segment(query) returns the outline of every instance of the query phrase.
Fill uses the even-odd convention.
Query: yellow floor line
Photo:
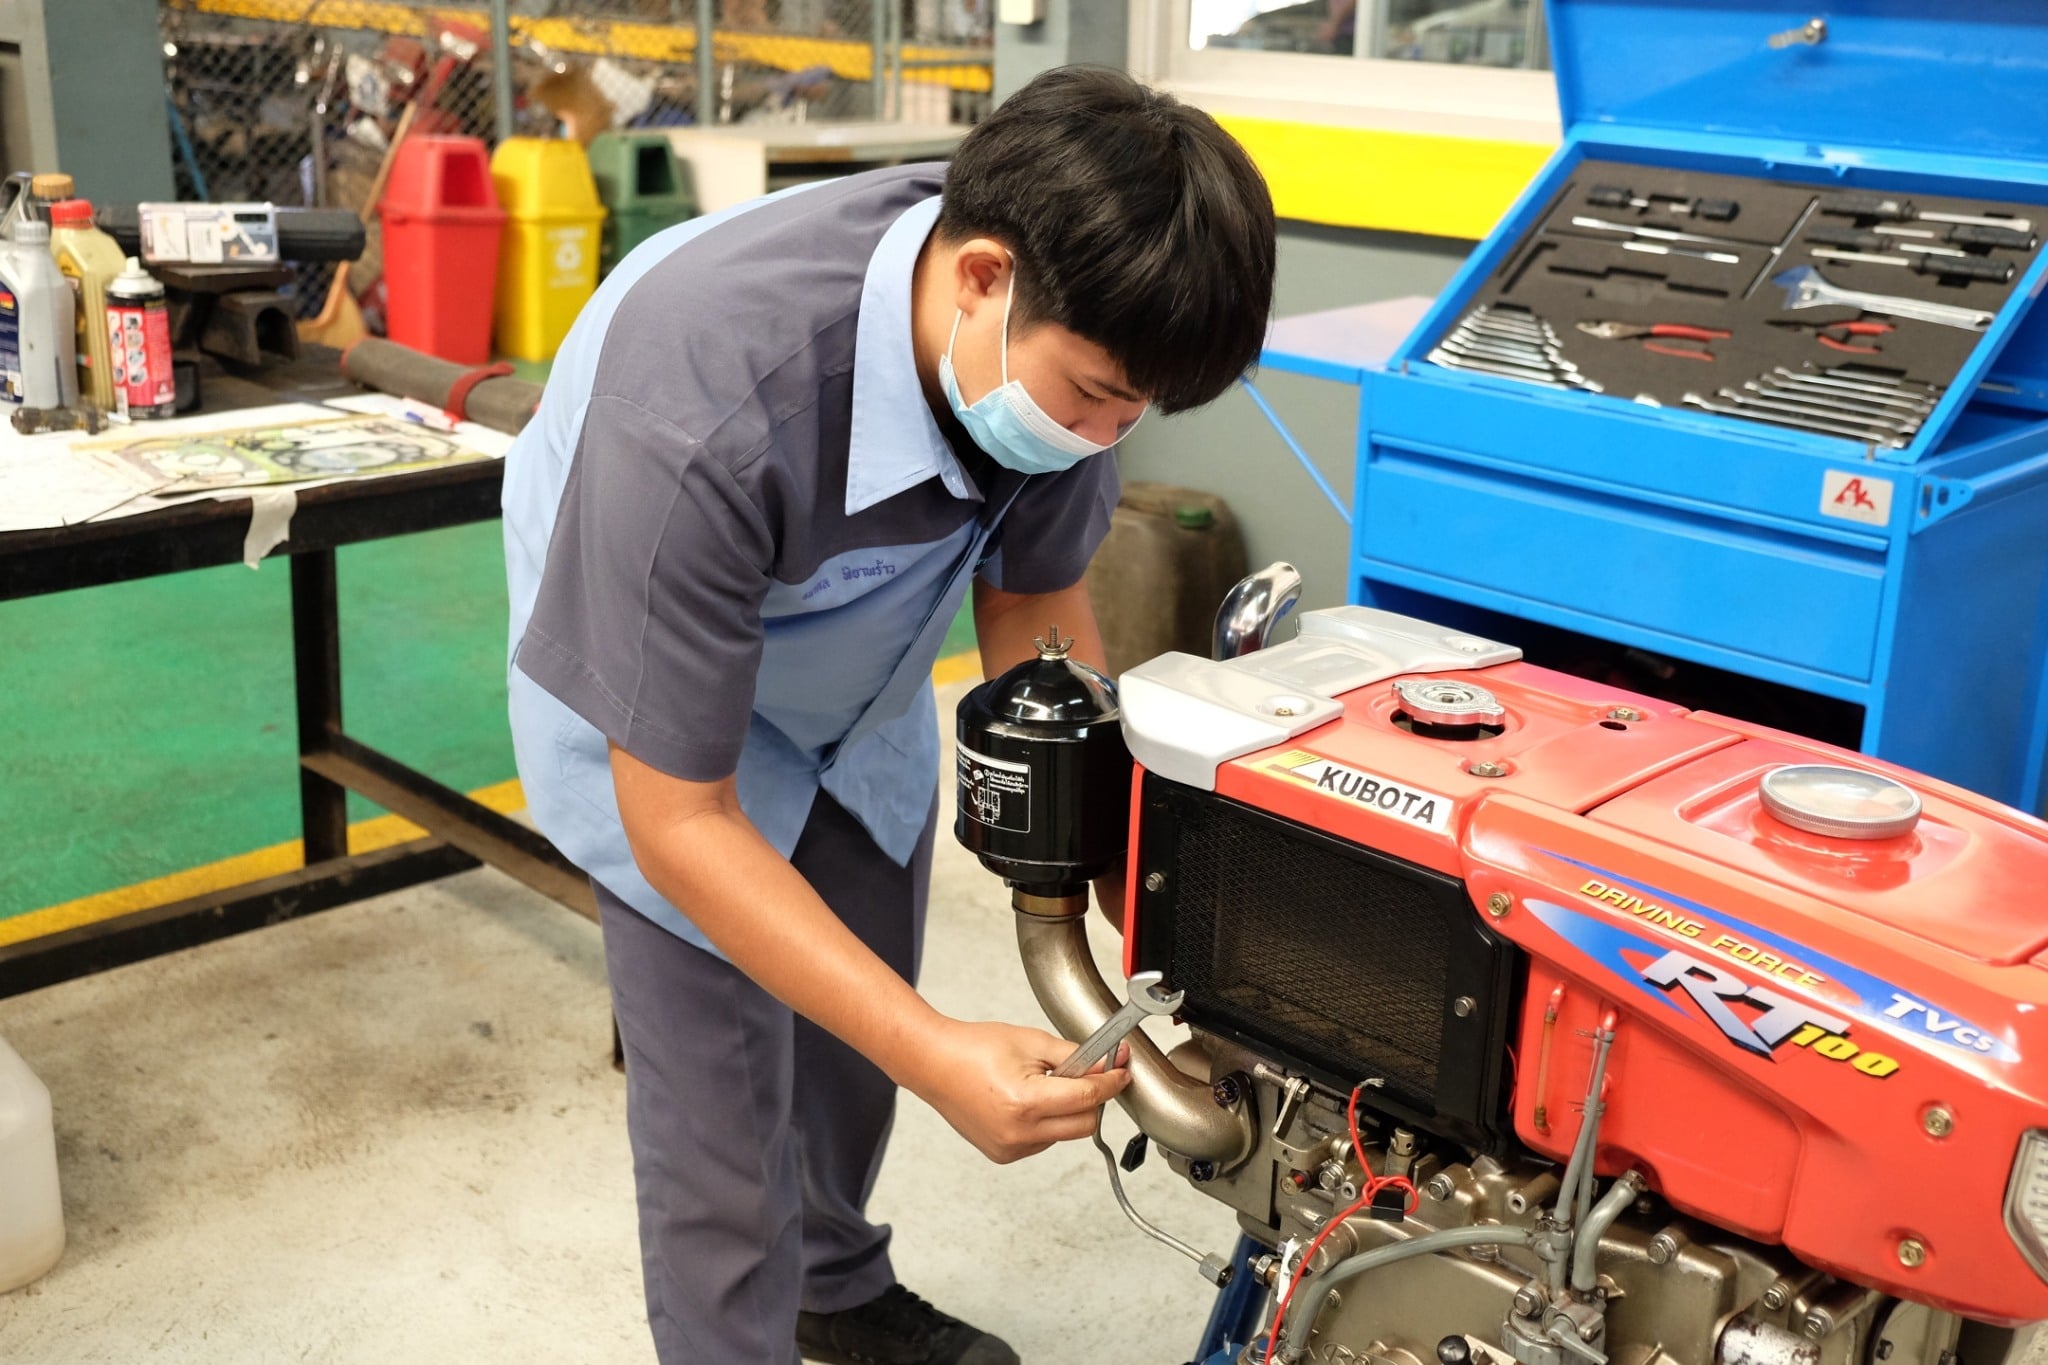
[[[304,865],[302,840],[292,840],[196,867],[0,920],[0,947],[293,871]],[[351,855],[372,852],[423,837],[427,831],[401,817],[385,814],[350,825],[348,845]],[[519,781],[515,779],[470,791],[471,799],[503,815],[524,809],[525,801]]]
[[[160,877],[94,894],[0,920],[1,947],[293,871],[304,865],[302,840],[292,840]],[[427,831],[399,816],[386,814],[349,825],[348,844],[350,854],[369,853],[423,837]],[[470,798],[503,815],[526,808],[521,784],[515,779],[472,790]],[[937,661],[932,675],[935,685],[943,686],[980,676],[979,656],[969,651]]]
[[[932,680],[936,686],[943,687],[968,679],[978,679],[981,675],[981,664],[978,654],[970,651],[937,660],[932,673]]]

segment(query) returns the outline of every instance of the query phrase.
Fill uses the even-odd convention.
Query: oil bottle
[[[79,397],[73,293],[51,252],[49,223],[24,216],[14,220],[9,240],[0,243],[0,398],[35,408],[75,408]]]
[[[107,285],[122,272],[127,257],[115,239],[94,225],[92,204],[83,198],[62,199],[50,207],[52,253],[74,293],[75,334],[80,394],[105,412],[115,408],[115,387],[108,329],[104,324]]]
[[[24,219],[48,222],[49,204],[74,196],[74,182],[69,174],[14,172],[0,182],[0,205],[4,205],[4,212],[0,212],[0,239],[11,239],[13,226]]]

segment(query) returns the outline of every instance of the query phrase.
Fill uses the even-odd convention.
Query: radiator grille
[[[1218,801],[1183,808],[1173,859],[1178,884],[1170,980],[1224,1020],[1350,1081],[1378,1075],[1409,1101],[1426,1104],[1438,1086],[1451,942],[1440,890],[1319,844],[1277,833],[1273,825]]]
[[[1505,1065],[1520,956],[1486,924],[1460,879],[1232,799],[1146,774],[1140,804],[1135,964],[1165,973],[1168,985],[1187,992],[1182,1014],[1198,1028],[1236,1039],[1260,1055],[1340,1090],[1377,1078],[1366,1103],[1408,1123],[1493,1151],[1506,1144]]]

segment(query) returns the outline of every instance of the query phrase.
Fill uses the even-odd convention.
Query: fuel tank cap
[[[1839,838],[1873,840],[1897,837],[1914,829],[1923,807],[1918,795],[1906,785],[1886,776],[1838,765],[1803,764],[1778,767],[1763,778],[1759,788],[1762,804],[1769,813],[1786,824],[1809,833]]]
[[[1454,679],[1426,678],[1399,680],[1393,686],[1410,718],[1419,724],[1448,726],[1498,725],[1504,722],[1506,713],[1494,695],[1484,688]]]

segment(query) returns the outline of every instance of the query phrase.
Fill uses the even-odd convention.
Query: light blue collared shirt
[[[751,718],[735,776],[742,808],[772,846],[791,855],[820,788],[831,794],[899,865],[908,861],[930,815],[937,788],[937,720],[929,672],[987,548],[992,529],[968,510],[947,538],[860,549],[828,559],[800,583],[774,582],[760,607],[762,647]],[[935,195],[901,212],[868,257],[858,308],[844,509],[852,517],[933,478],[962,502],[981,504],[982,496],[939,431],[915,370],[911,328],[911,276],[941,206]],[[663,231],[625,257],[586,307],[557,356],[541,407],[508,456],[503,499],[514,653],[527,633],[601,354],[613,338],[612,318],[637,281],[704,232],[811,188],[802,187]],[[636,909],[689,941],[715,952],[700,930],[648,883],[635,864],[620,823],[605,733],[516,665],[510,668],[510,709],[516,753],[530,811],[540,827],[571,860]]]

